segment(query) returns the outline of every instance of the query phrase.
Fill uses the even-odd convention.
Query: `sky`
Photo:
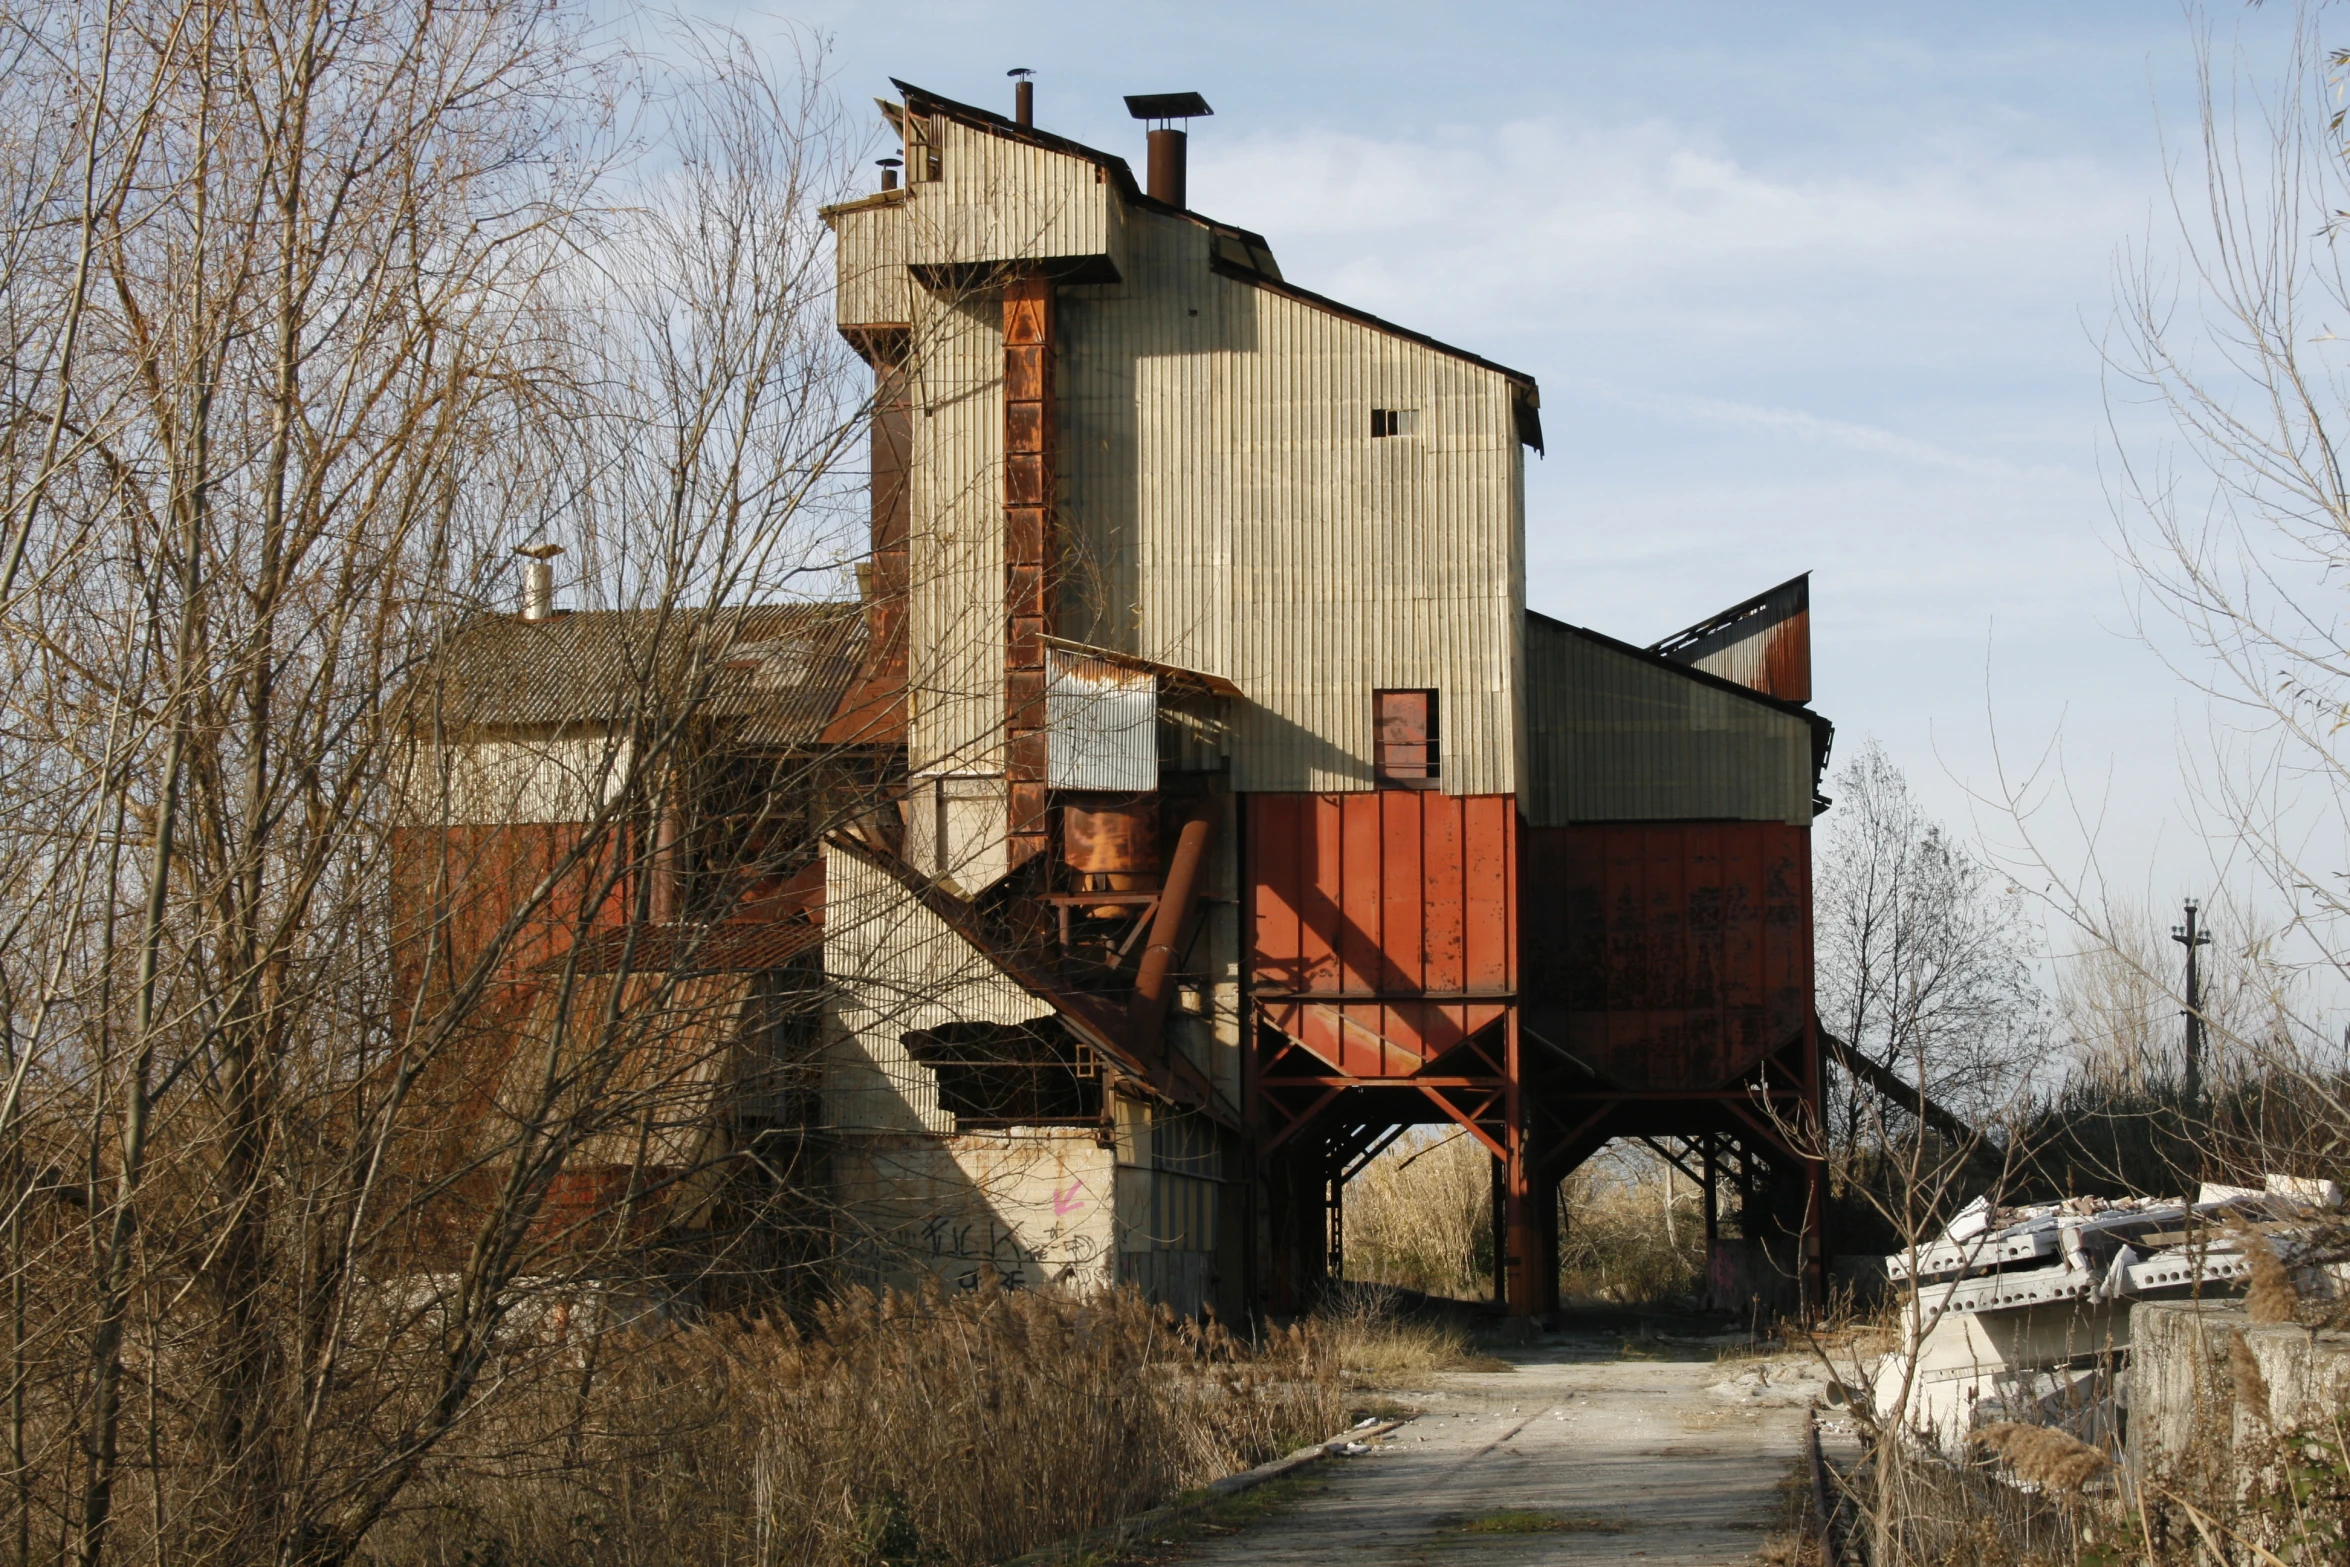
[[[2191,13],[2165,3],[1725,4],[1053,3],[810,0],[782,12],[710,4],[701,11],[775,40],[798,28],[826,39],[839,91],[858,104],[896,78],[1008,113],[1010,67],[1036,70],[1038,125],[1142,163],[1143,127],[1124,114],[1122,93],[1199,90],[1216,113],[1192,126],[1191,206],[1266,235],[1287,277],[1536,376],[1549,450],[1528,464],[1528,598],[1535,609],[1644,644],[1801,571],[1811,571],[1816,707],[1836,721],[1842,754],[1881,741],[1936,815],[1982,840],[2015,840],[1995,806],[2001,776],[2055,750],[2071,794],[2102,820],[2098,850],[2113,884],[2160,907],[2214,882],[2183,779],[2202,762],[2203,710],[2137,633],[2115,547],[2112,443],[2162,437],[2141,408],[2111,405],[2102,359],[2122,256],[2167,234],[2166,171],[2192,143],[2197,28],[2259,73],[2283,64],[2290,5]],[[2072,828],[2045,810],[2035,829],[2076,850]]]

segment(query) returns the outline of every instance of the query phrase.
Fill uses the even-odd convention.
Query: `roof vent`
[[[1168,122],[1212,115],[1214,111],[1197,91],[1126,96],[1125,101],[1132,117],[1157,123],[1148,131],[1147,193],[1151,198],[1181,210],[1187,209],[1186,131]]]
[[[1034,120],[1033,70],[1029,68],[1013,68],[1006,73],[1015,80],[1015,123],[1022,128],[1033,128]]]
[[[545,621],[555,617],[552,559],[564,552],[562,546],[551,543],[517,548],[514,553],[525,558],[521,618],[526,621]]]
[[[881,191],[888,192],[898,188],[898,170],[902,165],[902,160],[895,157],[885,157],[875,161],[881,170]]]

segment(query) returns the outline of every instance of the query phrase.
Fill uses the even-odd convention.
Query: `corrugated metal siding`
[[[1048,648],[1046,685],[1048,784],[1057,789],[1134,793],[1157,790],[1159,781],[1158,676],[1056,648]]]
[[[1679,662],[1783,700],[1807,703],[1812,696],[1808,615],[1808,573],[1792,580],[1654,645],[1652,649]]]
[[[1002,354],[1001,314],[993,296],[947,297],[926,293],[920,301],[913,378],[909,559],[909,763],[915,772],[999,773],[1006,712],[1005,684]]]
[[[1542,890],[1524,909],[1524,1026],[1623,1087],[1701,1091],[1731,1082],[1808,1027],[1812,993],[1810,830],[1772,822],[1629,824],[1528,830],[1525,840],[1525,882]]]
[[[1063,290],[1061,388],[1063,503],[1073,556],[1064,575],[1063,635],[1234,679],[1249,699],[1234,705],[1233,785],[1251,791],[1363,790],[1371,785],[1371,692],[1378,687],[1435,687],[1445,710],[1444,789],[1456,795],[1517,791],[1516,687],[1522,656],[1522,457],[1503,375],[1208,269],[1209,232],[1185,221],[1134,212],[1126,284]],[[1417,409],[1416,435],[1372,440],[1373,407]]]
[[[1020,1024],[1051,1014],[889,877],[852,855],[828,851],[824,970],[835,992],[836,1038],[828,1051],[824,1095],[827,1121],[838,1131],[953,1132],[953,1118],[939,1109],[935,1074],[912,1059],[901,1041],[904,1033],[957,1021]]]
[[[1249,963],[1252,983],[1271,1020],[1337,1069],[1363,1076],[1403,1075],[1503,1016],[1516,980],[1516,809],[1507,796],[1459,797],[1419,791],[1390,790],[1366,793],[1252,796],[1247,802]],[[1450,997],[1442,1002],[1400,999],[1418,991]]]
[[[1528,822],[1539,827],[1605,821],[1728,819],[1808,825],[1812,816],[1812,729],[1797,715],[1687,677],[1651,658],[1601,642],[1541,617],[1528,617],[1526,672],[1528,783],[1523,802]]]
[[[1122,198],[1092,162],[943,120],[940,125],[941,180],[911,182],[906,259],[917,265],[959,265],[1105,256],[1122,274],[1125,230]]]
[[[1810,700],[1809,630],[1807,613],[1800,611],[1776,622],[1742,628],[1717,648],[1684,658],[1691,666],[1767,694],[1794,701]]]
[[[836,319],[841,326],[910,325],[913,319],[912,284],[905,269],[908,222],[902,197],[830,209],[827,214],[836,241]]]

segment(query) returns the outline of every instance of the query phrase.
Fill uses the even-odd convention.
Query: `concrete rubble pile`
[[[2251,1279],[2250,1237],[2258,1235],[2290,1264],[2297,1243],[2341,1206],[2336,1183],[2270,1175],[2263,1190],[2206,1184],[2192,1203],[2182,1199],[2077,1197],[2058,1203],[2004,1209],[1980,1197],[1957,1214],[1933,1242],[1885,1258],[1888,1278],[1904,1299],[1907,1352],[1886,1355],[1877,1365],[1874,1389],[1875,1412],[1933,1447],[1954,1455],[1975,1427],[2000,1419],[2058,1426],[2102,1446],[2118,1439],[2127,1413],[2130,1309],[2142,1301],[2238,1295]],[[2296,1281],[2305,1292],[2329,1295],[2341,1286],[2319,1272]]]

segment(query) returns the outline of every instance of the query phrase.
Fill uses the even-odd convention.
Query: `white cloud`
[[[1995,478],[2036,478],[2060,480],[2070,476],[2059,469],[2026,467],[2003,459],[1970,454],[1880,428],[1825,418],[1801,410],[1761,406],[1726,399],[1635,391],[1599,384],[1591,388],[1602,397],[1629,407],[1659,414],[1670,420],[1788,437],[1799,441],[1880,456],[1915,465]]]
[[[1704,136],[1661,121],[1581,129],[1548,119],[1497,121],[1416,142],[1319,129],[1198,149],[1194,201],[1218,216],[1263,229],[1292,276],[1371,308],[1445,317],[1444,329],[1585,334],[1671,329],[1717,342],[1806,331],[1865,331],[1896,357],[1987,313],[2021,311],[2065,320],[2082,297],[2100,295],[2116,239],[2143,226],[2147,192],[2109,167],[2078,157],[2020,158],[1951,138],[1891,172],[1772,171],[1743,160]]]

